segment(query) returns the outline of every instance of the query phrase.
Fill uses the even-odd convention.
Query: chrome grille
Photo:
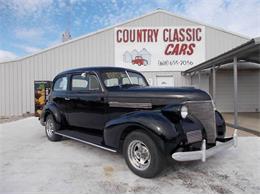
[[[186,133],[187,138],[188,142],[189,143],[193,143],[198,142],[202,140],[202,134],[201,130],[196,130],[194,131],[190,131]]]
[[[212,101],[189,101],[184,104],[188,107],[189,113],[196,117],[200,121],[204,128],[206,133],[208,143],[215,143],[216,138],[217,134],[216,132],[215,113],[213,103]]]

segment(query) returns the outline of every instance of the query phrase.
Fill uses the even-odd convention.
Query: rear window
[[[56,91],[66,91],[67,89],[67,77],[65,76],[63,77],[61,77],[56,80],[54,84],[53,90]]]

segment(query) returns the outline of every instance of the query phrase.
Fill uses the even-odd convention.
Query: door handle
[[[71,99],[67,97],[63,98],[67,101],[69,101]]]

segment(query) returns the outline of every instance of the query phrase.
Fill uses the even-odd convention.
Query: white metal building
[[[159,85],[182,86],[195,85],[196,77],[191,80],[189,76],[182,76],[182,71],[194,66],[199,63],[225,52],[246,42],[251,39],[247,37],[218,28],[184,18],[162,10],[157,10],[146,15],[128,21],[69,41],[44,50],[38,53],[15,60],[0,63],[0,116],[8,116],[34,112],[34,80],[52,80],[56,74],[64,70],[76,67],[91,66],[111,66],[115,65],[135,69],[140,71],[144,74],[151,85]],[[260,73],[259,69],[253,70],[245,69],[239,73],[239,98],[241,111],[250,112],[260,111],[259,94],[259,83]],[[229,90],[229,85],[233,85],[229,69],[217,72],[217,91],[219,92],[216,96],[217,107],[222,111],[228,112],[233,111],[232,102],[232,95]],[[210,72],[205,72],[201,77],[200,87],[211,93]],[[148,59],[145,65],[138,65],[133,62],[137,55]],[[256,99],[248,100],[248,92]],[[176,48],[178,44],[180,48]]]

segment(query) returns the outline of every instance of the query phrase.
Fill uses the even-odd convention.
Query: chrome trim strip
[[[76,138],[70,136],[57,132],[54,133],[65,137],[71,139],[81,142],[86,144],[100,148],[108,151],[116,153],[117,151],[112,149],[101,146],[93,143],[89,142]]]
[[[187,100],[189,101],[184,101],[183,104],[188,103],[213,103],[213,100],[206,100],[198,101],[200,100],[196,101],[191,101]]]
[[[128,108],[137,108],[150,109],[152,108],[152,104],[150,103],[138,103],[122,102],[109,102],[109,106],[111,107],[115,107]]]

